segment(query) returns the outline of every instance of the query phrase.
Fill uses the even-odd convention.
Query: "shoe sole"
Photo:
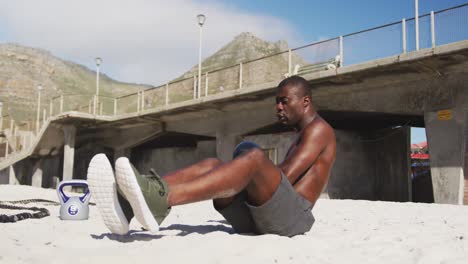
[[[159,231],[159,225],[155,219],[146,202],[140,187],[137,181],[136,176],[127,157],[121,157],[116,160],[115,166],[117,182],[121,190],[129,202],[134,212],[136,218],[141,225],[147,230],[153,233]]]
[[[92,159],[89,165],[87,175],[87,179],[91,193],[91,194],[95,201],[101,216],[108,229],[113,233],[122,235],[128,233],[129,229],[129,224],[118,201],[116,181],[114,175],[111,165],[105,154],[97,154]]]

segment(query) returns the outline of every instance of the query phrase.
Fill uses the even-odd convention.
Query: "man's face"
[[[276,100],[276,114],[280,123],[284,125],[288,125],[293,126],[297,124],[302,116],[304,112],[304,97],[299,95],[298,89],[294,87],[289,86],[285,86],[277,89]]]

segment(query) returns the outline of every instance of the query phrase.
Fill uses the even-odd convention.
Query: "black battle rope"
[[[25,204],[33,202],[45,202],[40,199],[34,199],[30,200],[13,201],[7,202],[0,202],[0,209],[20,210],[24,210],[35,211],[34,213],[24,212],[12,215],[0,214],[0,223],[11,223],[23,220],[30,218],[38,219],[43,218],[50,215],[50,212],[46,208],[32,207],[19,206],[8,204],[6,203],[11,203],[15,204],[18,203]],[[45,200],[48,203],[53,202]]]

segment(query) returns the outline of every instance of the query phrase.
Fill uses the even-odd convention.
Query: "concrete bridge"
[[[326,69],[300,73],[313,85],[312,98],[320,113],[337,131],[337,159],[328,186],[323,194],[333,198],[343,198],[400,201],[412,201],[413,191],[410,167],[410,126],[426,127],[429,147],[432,180],[420,189],[439,203],[463,204],[467,204],[468,170],[468,40],[411,51],[355,64]],[[146,170],[153,166],[162,174],[210,156],[215,156],[229,161],[234,146],[243,138],[257,141],[273,161],[279,164],[284,156],[287,146],[293,139],[291,131],[277,125],[274,113],[274,89],[285,75],[266,76],[262,82],[248,81],[245,74],[253,74],[245,63],[217,73],[224,78],[233,72],[235,81],[213,89],[208,83],[208,74],[204,74],[204,85],[196,87],[196,77],[180,81],[185,100],[171,102],[169,94],[174,84],[170,84],[122,98],[115,98],[113,103],[93,111],[63,111],[62,97],[59,113],[45,118],[37,132],[18,131],[13,125],[3,127],[3,158],[0,162],[0,183],[20,183],[53,188],[60,179],[85,178],[87,165],[93,155],[100,152],[107,153],[110,158],[129,156],[140,170]],[[292,74],[294,51],[290,50],[276,56],[286,58],[284,74]],[[343,58],[342,37],[340,43],[339,59]],[[22,139],[12,141],[13,135]]]

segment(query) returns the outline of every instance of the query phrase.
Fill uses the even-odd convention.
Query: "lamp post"
[[[96,67],[96,88],[95,103],[93,113],[96,114],[96,110],[99,105],[99,72],[100,66],[102,62],[102,60],[100,57],[96,57],[95,59]]]
[[[206,16],[202,14],[198,14],[197,17],[199,28],[199,54],[198,73],[198,85],[197,89],[198,97],[199,98],[201,94],[201,60],[202,42],[202,27],[206,20]]]
[[[415,46],[416,50],[419,50],[419,10],[418,0],[416,0],[414,1],[415,9]]]
[[[40,83],[37,87],[38,92],[37,103],[37,110],[36,129],[36,133],[40,132],[39,131],[40,119],[40,112],[41,96],[41,92],[43,89],[42,85]]]

